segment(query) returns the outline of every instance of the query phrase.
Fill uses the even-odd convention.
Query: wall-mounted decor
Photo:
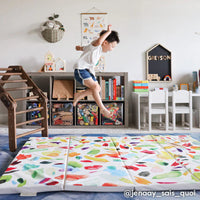
[[[170,81],[172,80],[171,63],[171,52],[160,44],[158,44],[154,46],[146,52],[147,73],[147,79],[150,81]]]
[[[51,16],[47,19],[50,19],[44,23],[41,28],[41,33],[44,39],[49,42],[52,43],[54,43],[60,41],[63,37],[65,29],[64,28],[63,24],[59,21],[55,20],[56,19],[60,16],[57,14],[53,14],[55,15]]]
[[[99,33],[103,30],[106,29],[107,23],[106,24],[106,19],[107,13],[103,13],[99,12],[95,13],[91,13],[87,12],[88,13],[81,13],[81,40],[82,46],[85,46],[91,43],[91,42],[99,37]],[[91,9],[95,9],[97,8],[93,8]]]

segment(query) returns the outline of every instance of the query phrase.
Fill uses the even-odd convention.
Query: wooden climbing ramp
[[[48,137],[48,122],[47,105],[48,99],[27,74],[24,70],[22,66],[11,66],[7,68],[0,68],[0,98],[3,103],[8,110],[8,118],[9,140],[9,145],[10,151],[14,152],[17,148],[17,139],[24,136],[41,131],[43,137]],[[22,134],[16,134],[16,128],[23,125],[31,123],[37,121],[41,121],[41,127]],[[29,120],[18,123],[16,119],[18,115],[24,114],[29,112],[38,111],[38,109],[41,113],[41,117],[31,120]],[[41,107],[33,108],[34,109],[21,110],[17,109],[19,108],[18,104],[23,101],[29,100],[36,99],[41,105]],[[28,91],[33,93],[33,96],[28,96],[14,98],[10,93],[14,91],[20,94],[19,90],[20,91]],[[15,87],[11,87],[8,85],[13,85],[14,83]],[[22,92],[22,95],[26,94],[26,92]]]

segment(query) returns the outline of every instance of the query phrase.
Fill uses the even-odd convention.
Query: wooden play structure
[[[5,71],[2,73],[0,73],[1,78],[0,81],[0,98],[1,100],[8,110],[8,119],[9,139],[9,143],[10,151],[14,152],[17,148],[17,138],[19,138],[33,133],[40,132],[41,130],[43,138],[48,136],[48,126],[47,103],[48,99],[47,98],[43,93],[36,85],[28,75],[27,75],[22,66],[11,66],[7,68],[0,68],[0,71]],[[37,99],[37,100],[41,105],[41,107],[25,110],[17,110],[17,106],[19,102],[28,100],[32,100],[30,99]],[[37,121],[41,121],[41,128],[39,128],[20,134],[16,135],[16,128],[23,125],[31,123]],[[41,117],[35,119],[17,123],[16,117],[19,115],[30,112],[37,111],[38,109],[41,113]],[[13,98],[10,93],[10,91],[15,91],[19,93],[19,91],[24,91],[22,90],[26,91],[33,92],[34,95],[32,96],[27,97],[27,96],[19,98]],[[17,87],[8,87],[6,86],[10,84],[9,83],[15,84],[16,85],[18,84],[21,85]],[[19,78],[15,78],[13,77],[21,77]],[[20,86],[23,85],[25,84],[25,86]],[[25,91],[24,94],[26,94]]]

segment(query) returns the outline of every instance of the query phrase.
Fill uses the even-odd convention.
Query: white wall
[[[61,57],[67,61],[67,71],[72,71],[73,64],[80,54],[74,50],[75,45],[80,44],[81,36],[80,27],[80,13],[89,11],[94,6],[103,12],[108,12],[108,23],[112,24],[114,29],[119,32],[121,42],[115,50],[106,56],[106,71],[113,72],[118,72],[125,71],[129,72],[129,81],[136,79],[145,79],[146,68],[145,63],[145,51],[157,43],[161,44],[172,52],[172,70],[173,82],[191,82],[192,75],[192,71],[200,69],[200,35],[194,33],[200,31],[200,0],[100,0],[20,0],[0,0],[0,25],[1,29],[0,34],[0,67],[6,67],[10,65],[22,65],[26,71],[38,71],[43,64],[45,53],[49,50],[53,52],[56,57]],[[40,26],[52,13],[57,13],[60,15],[59,19],[63,24],[66,30],[64,37],[59,43],[49,43],[44,40],[39,32]],[[0,104],[0,123],[6,120],[1,116],[6,111],[2,104]],[[129,82],[129,92],[131,95],[131,82]],[[131,107],[131,97],[130,100],[130,109]]]

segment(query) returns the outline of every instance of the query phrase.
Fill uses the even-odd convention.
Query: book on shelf
[[[124,85],[121,85],[121,100],[124,100]]]
[[[116,79],[116,84],[117,86],[121,85],[121,77],[119,76],[115,76],[114,79]]]
[[[116,78],[114,78],[113,81],[113,100],[116,100]]]
[[[116,87],[116,100],[121,100],[121,86],[119,85],[117,86]]]
[[[103,78],[101,88],[101,95],[102,99],[105,99],[105,80]]]
[[[109,100],[113,99],[112,98],[112,79],[109,79]]]
[[[105,81],[105,100],[109,100],[109,82],[107,81]]]

